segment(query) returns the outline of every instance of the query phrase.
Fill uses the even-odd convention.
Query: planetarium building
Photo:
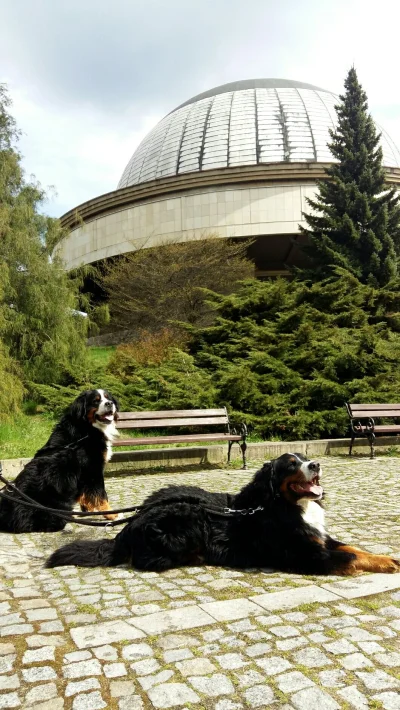
[[[315,196],[315,180],[324,176],[324,168],[334,160],[327,146],[330,129],[335,127],[337,96],[328,91],[302,82],[274,79],[258,79],[225,84],[193,97],[168,114],[144,139],[127,164],[116,190],[93,199],[71,210],[62,217],[62,224],[71,231],[60,247],[68,269],[99,261],[143,247],[154,247],[174,241],[188,240],[201,236],[214,235],[220,238],[252,238],[250,253],[255,263],[257,275],[264,276],[285,273],[288,265],[301,262],[299,224],[304,224],[302,214],[307,208],[306,198]],[[400,185],[400,153],[391,139],[378,125],[388,181]]]

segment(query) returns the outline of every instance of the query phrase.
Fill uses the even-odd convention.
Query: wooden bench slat
[[[175,410],[153,411],[127,412],[119,412],[119,421],[149,419],[181,418],[186,417],[194,418],[201,417],[219,417],[224,416],[227,420],[227,414],[225,409],[197,409],[192,410]]]
[[[375,410],[364,410],[362,411],[352,410],[352,414],[353,418],[364,418],[369,417],[373,418],[388,417],[400,417],[400,408],[397,410],[383,410],[379,411]]]
[[[113,447],[135,445],[133,446],[158,444],[165,443],[175,443],[196,442],[200,443],[203,441],[239,441],[243,438],[238,435],[232,435],[221,433],[215,434],[186,435],[178,436],[163,436],[151,437],[121,438],[113,442]]]
[[[171,419],[169,418],[153,420],[155,419],[141,420],[126,420],[117,422],[117,429],[134,429],[162,427],[194,426],[205,425],[227,424],[227,417],[223,417],[182,418]]]
[[[349,403],[349,408],[350,406],[351,411],[357,410],[361,411],[366,410],[378,410],[380,409],[391,410],[393,409],[400,410],[400,403],[384,404],[373,403],[367,404]]]
[[[375,425],[374,430],[376,432],[392,432],[399,431],[400,433],[400,425]]]

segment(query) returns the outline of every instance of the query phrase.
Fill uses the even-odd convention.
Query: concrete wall
[[[216,232],[221,238],[254,236],[276,234],[295,234],[299,232],[298,225],[302,222],[302,212],[307,209],[305,198],[315,196],[315,187],[311,184],[283,184],[279,184],[260,187],[204,188],[160,198],[156,198],[97,217],[73,229],[68,237],[62,242],[60,250],[68,269],[132,250],[142,246],[149,247],[179,239],[188,239]]]

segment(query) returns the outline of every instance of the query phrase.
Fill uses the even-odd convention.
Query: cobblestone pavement
[[[179,569],[160,574],[135,572],[124,568],[87,570],[71,568],[43,569],[43,558],[61,544],[74,538],[101,536],[100,531],[69,526],[60,534],[0,535],[0,708],[32,708],[36,710],[75,710],[164,708],[232,710],[263,707],[305,710],[332,710],[342,708],[400,710],[400,575],[364,575],[355,579],[303,577],[264,570],[241,571],[203,567]],[[325,487],[327,491],[327,523],[331,533],[346,542],[358,544],[373,552],[400,553],[400,492],[399,459],[386,457],[375,460],[328,458],[323,461]],[[168,482],[198,484],[213,490],[238,490],[253,472],[215,470],[190,473],[114,477],[106,481],[112,507],[140,503],[147,494]]]

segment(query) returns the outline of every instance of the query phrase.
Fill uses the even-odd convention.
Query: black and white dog
[[[70,512],[78,502],[83,510],[91,511],[96,510],[106,511],[110,509],[105,488],[103,472],[105,464],[112,456],[111,448],[113,439],[117,433],[115,421],[118,417],[118,403],[110,394],[101,389],[85,391],[71,404],[60,421],[55,427],[48,441],[34,456],[17,477],[14,483],[17,488],[40,504],[48,507]],[[0,498],[0,530],[14,533],[31,532],[51,532],[63,529],[66,523],[60,518],[42,511],[30,508],[18,502],[18,494],[7,492],[16,502]],[[105,512],[104,518],[116,517]]]
[[[400,572],[400,564],[390,557],[368,553],[335,540],[326,533],[322,503],[321,468],[318,462],[306,460],[302,455],[287,453],[264,465],[237,495],[209,492],[197,487],[183,486],[170,486],[152,494],[144,502],[145,507],[115,538],[96,541],[76,541],[55,551],[48,560],[46,566],[78,565],[83,567],[114,566],[127,563],[138,569],[160,571],[185,565],[218,565],[238,568],[255,567],[271,567],[279,570],[301,574],[352,575],[361,571],[382,572]],[[218,516],[212,510],[226,508],[248,512],[227,517]]]

